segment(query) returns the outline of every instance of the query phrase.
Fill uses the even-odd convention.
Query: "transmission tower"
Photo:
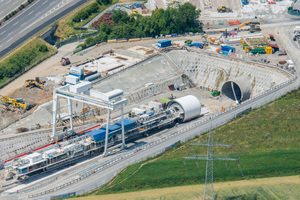
[[[182,157],[186,159],[206,160],[206,171],[205,184],[205,188],[203,200],[214,200],[213,178],[213,161],[217,160],[230,161],[237,161],[238,159],[231,158],[225,157],[214,157],[213,152],[213,147],[216,146],[222,146],[229,147],[232,145],[224,144],[214,144],[213,141],[213,136],[212,131],[210,131],[208,141],[208,143],[192,143],[189,145],[207,146],[207,156],[192,156]]]

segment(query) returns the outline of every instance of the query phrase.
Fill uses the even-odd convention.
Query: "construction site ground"
[[[154,47],[154,44],[163,39],[159,38],[159,39],[145,40],[133,42],[118,43],[114,43],[98,46],[94,46],[76,54],[73,54],[73,51],[79,43],[77,42],[60,47],[57,54],[38,65],[34,68],[0,90],[0,95],[4,96],[6,95],[13,98],[20,97],[26,101],[33,102],[40,105],[48,101],[52,100],[52,89],[58,85],[50,81],[47,81],[45,86],[48,91],[44,91],[37,88],[29,89],[24,87],[24,81],[28,79],[33,79],[38,76],[45,80],[45,76],[63,76],[69,73],[69,66],[61,66],[60,61],[62,57],[69,57],[72,64],[73,63],[81,63],[100,56],[102,53],[107,52],[112,49],[119,54],[122,55],[140,59],[146,58],[148,55],[142,55],[140,51],[134,49],[135,46],[139,46],[139,49],[143,47],[150,49]],[[211,101],[212,97],[208,91],[204,91],[211,97],[207,98],[200,98],[200,101],[212,111],[218,111],[222,106],[228,107],[234,102],[226,102],[225,98],[215,99],[215,102]],[[265,58],[270,61],[270,64],[275,65],[279,61],[288,59],[288,56],[278,56],[277,54],[269,55],[266,54],[258,56],[250,56],[249,59],[255,60],[260,62],[261,58]],[[24,115],[20,115],[13,113],[5,113],[5,115],[1,115],[1,122],[4,127],[24,117]],[[174,44],[174,42],[183,44],[185,40],[191,39],[194,42],[204,42],[203,38],[200,36],[188,36],[186,37],[180,37],[170,38]],[[238,54],[242,54],[245,59],[247,56],[239,42],[232,46],[236,47]],[[273,34],[276,40],[276,33],[272,32],[274,29],[268,29],[264,30],[262,27],[262,32],[264,36],[269,36],[269,34]],[[14,133],[16,128],[22,127],[22,125],[15,123],[17,125],[11,128],[6,134]],[[210,49],[207,49],[213,51],[221,46],[219,45],[210,45]],[[248,35],[250,32],[241,32],[237,35]],[[211,37],[216,37],[222,35],[221,34],[209,35]],[[194,92],[188,91],[197,95],[198,91]],[[33,108],[27,115],[32,112],[36,108]],[[282,45],[277,41],[276,41],[279,47]],[[28,120],[25,125],[30,126]],[[51,118],[46,121],[51,123]],[[164,97],[169,96],[166,93]],[[42,111],[39,115],[43,115]]]

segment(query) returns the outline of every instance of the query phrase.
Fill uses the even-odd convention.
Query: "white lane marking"
[[[1,31],[0,35],[4,34],[6,31],[6,30],[2,32]]]
[[[46,1],[44,1],[42,5],[43,5],[48,2]]]
[[[18,20],[15,24],[14,22],[14,26],[20,22]]]
[[[31,15],[34,11],[32,11],[27,15]]]
[[[40,14],[42,12],[38,12],[36,15],[36,16]]]
[[[11,38],[5,42],[7,42],[7,43],[13,39],[13,37]]]

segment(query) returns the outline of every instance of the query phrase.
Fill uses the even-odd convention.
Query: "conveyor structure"
[[[54,169],[58,169],[62,166],[67,165],[85,156],[101,151],[105,152],[108,147],[124,146],[126,140],[130,140],[151,134],[158,129],[169,125],[171,126],[179,122],[183,122],[191,120],[199,116],[201,111],[201,105],[198,99],[195,96],[189,95],[168,102],[168,103],[157,101],[151,101],[146,105],[142,105],[140,109],[135,108],[130,112],[129,117],[124,118],[122,115],[120,120],[112,124],[109,124],[109,116],[107,125],[98,129],[88,132],[83,135],[62,142],[58,142],[53,145],[5,164],[7,179],[11,178],[20,179],[26,177],[28,177],[33,174]],[[67,86],[55,91],[54,95],[68,96],[71,99],[82,101],[82,99],[92,101],[94,105],[100,104],[109,110],[122,105],[125,100],[121,97],[122,91],[118,90],[114,92],[110,92],[110,94],[120,94],[116,95],[115,102],[99,101],[96,97],[92,97],[86,94],[76,94],[69,92]]]

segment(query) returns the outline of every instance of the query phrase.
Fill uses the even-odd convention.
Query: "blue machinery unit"
[[[135,138],[145,136],[160,128],[180,122],[189,121],[199,116],[201,111],[201,105],[198,99],[191,95],[189,95],[170,101],[166,107],[164,107],[159,103],[151,100],[147,105],[143,105],[144,108],[148,108],[148,110],[134,108],[130,118],[123,118],[121,115],[121,120],[114,122],[116,123],[109,124],[99,129],[88,132],[85,134],[53,145],[28,155],[15,160],[5,166],[5,167],[8,172],[6,178],[18,178],[30,175],[34,172],[41,172],[59,168],[64,165],[74,162],[80,158],[91,154],[95,152],[103,151],[105,153],[107,147],[116,147],[123,144],[123,138],[127,140],[131,140]],[[142,114],[137,114],[134,112],[142,112]]]

